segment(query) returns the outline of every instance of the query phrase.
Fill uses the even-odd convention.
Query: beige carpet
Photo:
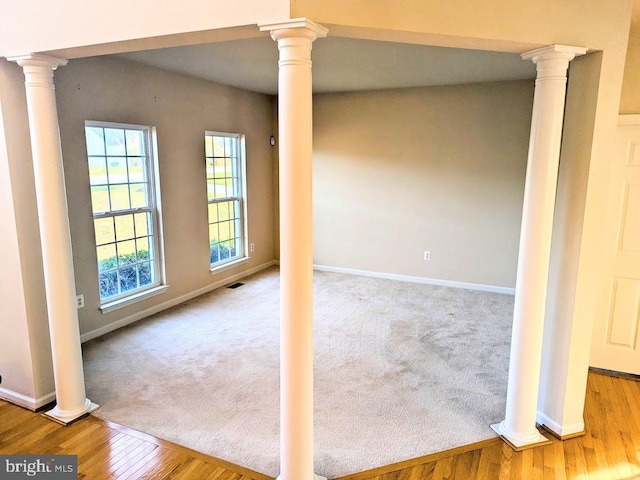
[[[315,272],[315,471],[330,478],[393,463],[495,436],[489,425],[503,419],[504,411],[513,302],[513,296],[322,272]],[[279,472],[279,377],[278,270],[274,268],[243,280],[245,285],[234,290],[223,288],[83,345],[88,396],[102,407],[94,414],[275,477]]]

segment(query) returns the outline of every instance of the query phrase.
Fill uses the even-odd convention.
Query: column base
[[[549,434],[553,437],[559,440],[563,441],[587,435],[586,434],[586,430],[584,430],[577,432],[563,435],[556,432],[550,427],[545,424],[541,424],[540,426],[545,432]]]
[[[312,480],[327,480],[327,477],[324,477],[314,473],[314,479]],[[276,480],[283,480],[279,474],[276,478]]]
[[[491,425],[491,427],[500,437],[507,444],[515,451],[519,451],[545,445],[552,444],[553,442],[538,432],[525,438],[516,438],[514,435],[507,433],[503,422]]]
[[[56,422],[65,426],[70,424],[94,411],[99,408],[99,405],[95,404],[88,399],[85,399],[85,404],[81,409],[71,412],[60,409],[57,405],[53,409],[43,413],[42,415]]]

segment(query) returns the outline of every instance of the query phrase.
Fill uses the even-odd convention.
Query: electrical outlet
[[[84,296],[82,295],[77,295],[76,300],[76,305],[77,309],[80,309],[84,307]]]
[[[250,252],[254,252],[255,250],[255,245],[256,244],[252,243],[250,245]]]
[[[424,251],[424,257],[423,257],[425,261],[430,261],[431,257],[431,252],[429,251]]]

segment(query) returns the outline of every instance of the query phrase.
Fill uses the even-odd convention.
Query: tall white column
[[[24,72],[38,210],[53,364],[57,406],[45,414],[65,425],[98,407],[85,397],[85,387],[76,302],[76,297],[70,233],[63,170],[62,156],[53,79],[53,72],[57,67],[66,65],[66,60],[42,55],[33,54],[8,59],[19,63]]]
[[[316,38],[326,36],[327,29],[303,18],[260,25],[261,31],[270,31],[272,38],[278,42],[279,58],[278,102],[280,182],[280,274],[281,282],[280,413],[281,480],[310,480],[314,479],[313,466],[313,298],[312,199],[312,68],[311,55],[312,43]]]
[[[505,420],[492,427],[516,449],[529,448],[549,441],[536,430],[537,405],[540,376],[546,297],[560,149],[565,101],[568,63],[576,56],[586,53],[586,48],[558,45],[552,45],[522,54],[522,58],[533,60],[537,69],[522,218],[508,384]]]

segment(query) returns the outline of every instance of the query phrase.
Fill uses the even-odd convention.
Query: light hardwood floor
[[[564,441],[554,440],[553,444],[515,453],[498,438],[341,478],[341,480],[493,479],[640,480],[640,381],[590,372],[585,413],[587,435]],[[77,454],[79,461],[79,478],[88,480],[113,479],[165,479],[268,480],[266,476],[124,427],[89,416],[68,427],[62,427],[36,414],[0,400],[0,454]]]

